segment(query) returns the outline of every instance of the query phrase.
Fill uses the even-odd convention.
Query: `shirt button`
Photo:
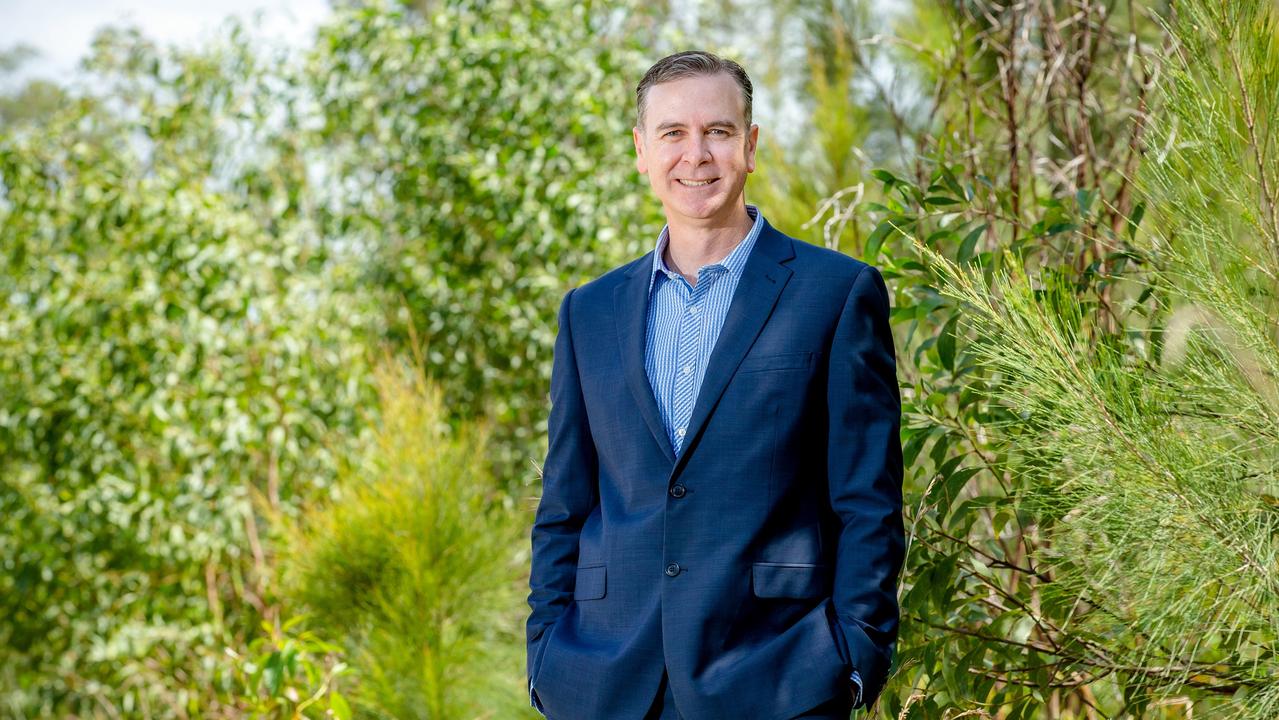
[[[685,435],[685,428],[678,428],[676,431],[676,436],[682,439]]]
[[[665,570],[665,574],[670,577],[674,577],[680,573],[681,567],[676,563],[672,563],[667,566]]]
[[[682,498],[686,493],[686,488],[681,484],[675,484],[670,490],[670,496],[677,498]]]
[[[696,306],[691,306],[688,310],[690,314],[696,314],[698,311],[698,307]]]
[[[691,373],[692,369],[693,368],[689,365],[685,365],[682,369],[683,374],[687,375]]]

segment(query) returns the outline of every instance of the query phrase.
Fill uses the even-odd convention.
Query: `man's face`
[[[644,125],[633,130],[639,173],[648,175],[650,185],[662,204],[668,220],[701,227],[723,226],[734,222],[733,214],[743,205],[742,196],[747,174],[754,171],[758,125],[745,126],[743,98],[735,81],[726,73],[710,76],[697,76],[655,85],[649,88]]]

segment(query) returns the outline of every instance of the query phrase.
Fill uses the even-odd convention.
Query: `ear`
[[[752,124],[746,136],[746,143],[745,154],[746,168],[748,173],[754,172],[756,165],[756,153],[758,138],[759,126],[756,124]]]
[[[633,127],[633,138],[636,154],[636,169],[642,175],[647,174],[648,169],[644,151],[644,142],[641,129],[638,127]]]

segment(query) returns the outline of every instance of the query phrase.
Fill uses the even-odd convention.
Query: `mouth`
[[[685,187],[696,188],[708,186],[716,182],[720,178],[714,178],[710,179],[700,180],[686,179],[677,179],[676,182]]]

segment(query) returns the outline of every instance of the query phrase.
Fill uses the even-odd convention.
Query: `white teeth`
[[[695,187],[707,185],[714,181],[710,180],[696,181],[686,180],[679,180],[677,181],[686,186]]]

